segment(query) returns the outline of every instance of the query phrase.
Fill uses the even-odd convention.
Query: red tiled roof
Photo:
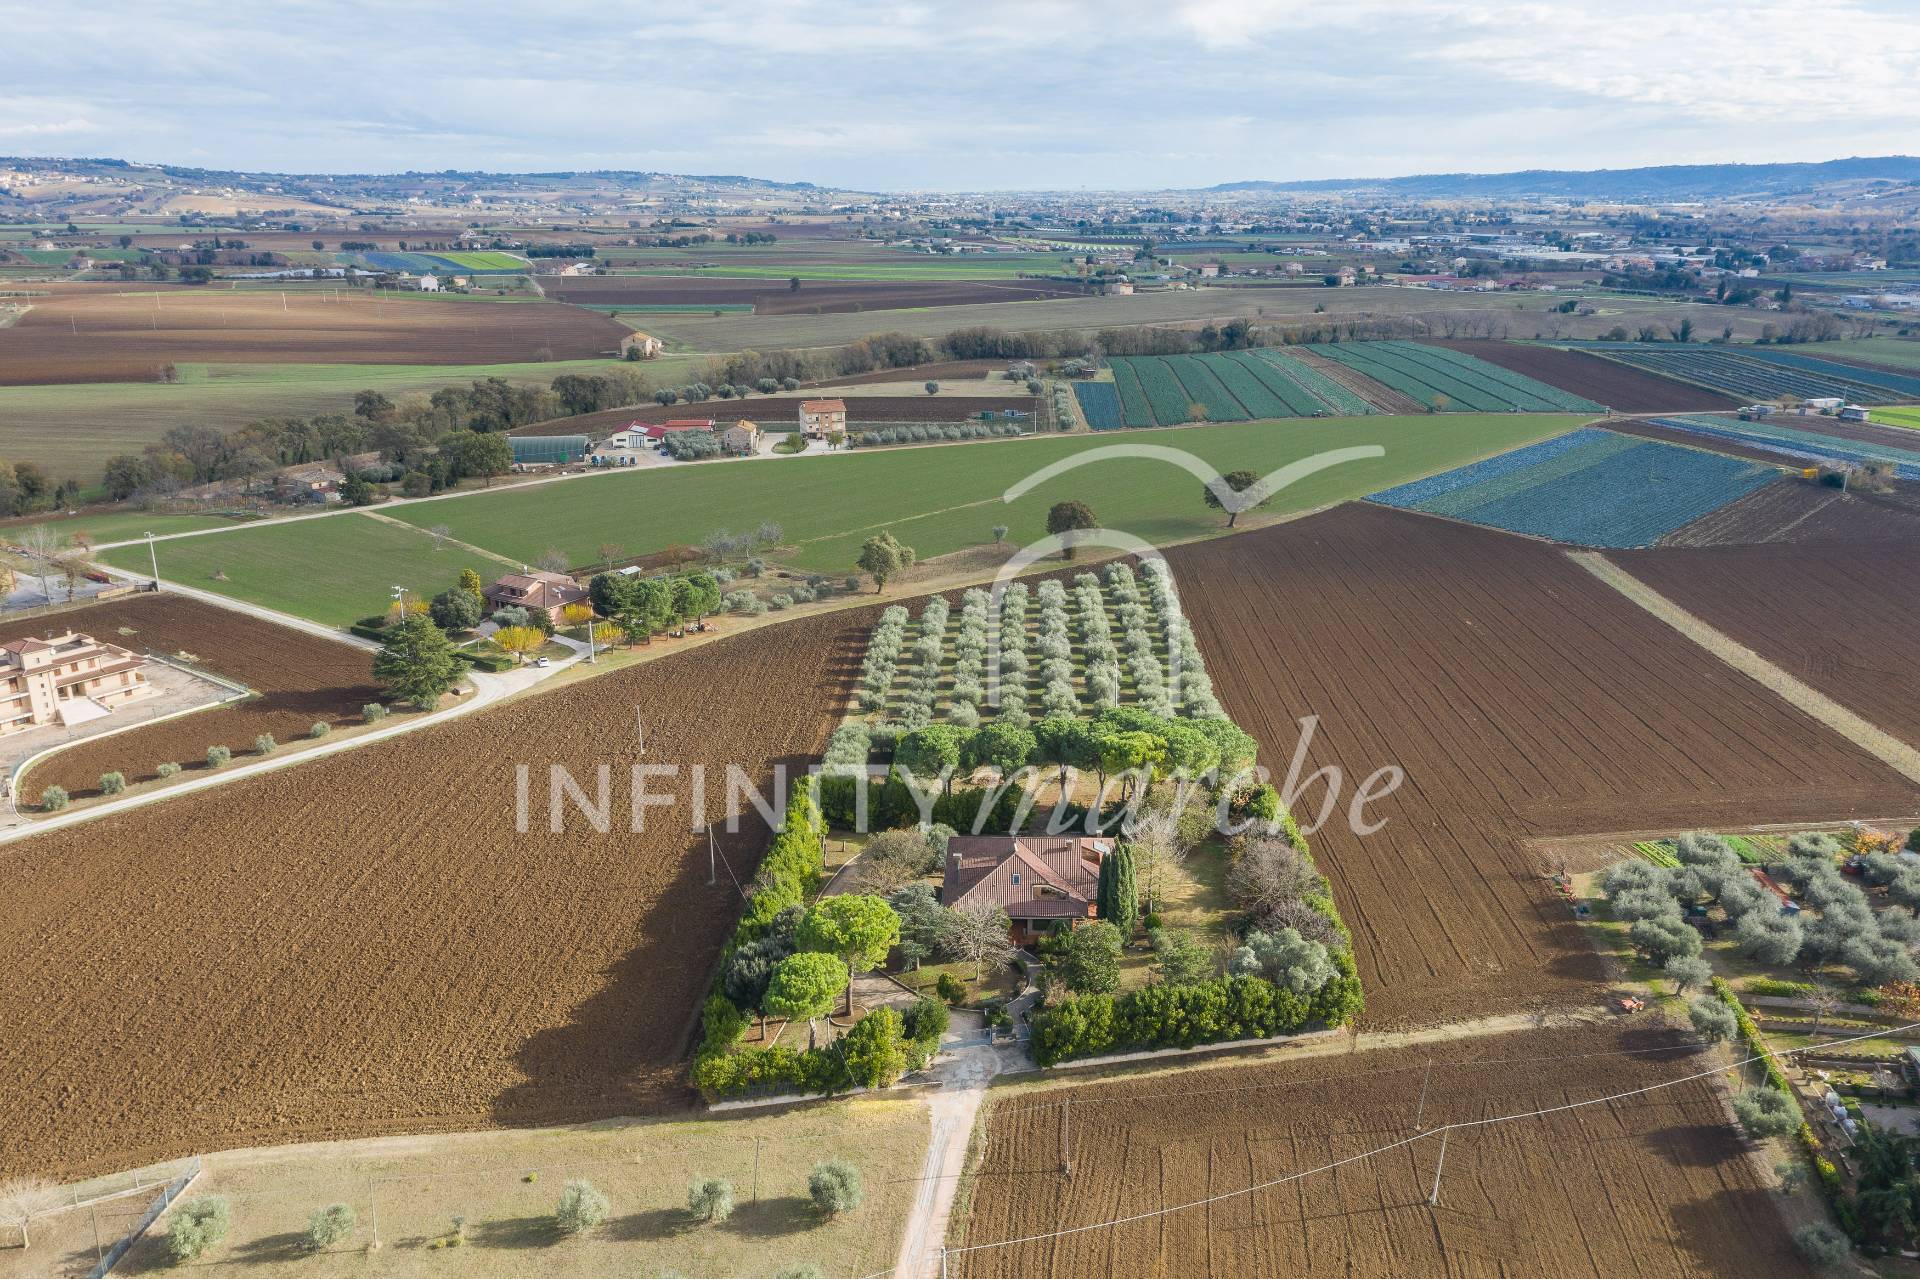
[[[1080,836],[1020,836],[1016,837],[958,836],[949,841],[941,901],[950,906],[966,901],[986,901],[1002,906],[1013,919],[1085,917],[1097,889],[1099,861],[1115,847],[1111,839]]]

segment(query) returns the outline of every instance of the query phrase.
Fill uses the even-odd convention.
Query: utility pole
[[[1071,1176],[1070,1141],[1070,1098],[1063,1101],[1062,1106],[1061,1135],[1061,1170],[1064,1175]]]
[[[1450,1128],[1442,1128],[1442,1144],[1438,1160],[1436,1164],[1435,1178],[1428,1202],[1430,1207],[1437,1207],[1439,1195],[1441,1178]]]
[[[377,1249],[380,1245],[376,1195],[377,1183],[370,1177],[368,1188],[369,1215],[372,1235],[372,1245]]]
[[[707,827],[709,838],[710,871],[709,886],[715,886],[717,882],[717,860],[715,839],[712,824],[710,822]]]
[[[1415,1127],[1418,1131],[1422,1126],[1422,1120],[1424,1112],[1424,1103],[1428,1090],[1433,1064],[1431,1057],[1428,1057],[1416,1114]]]
[[[149,545],[153,584],[157,590],[159,582],[159,575],[157,565],[157,552],[154,539],[156,535],[149,530],[144,535]]]
[[[757,1207],[758,1199],[758,1179],[760,1163],[760,1156],[761,1138],[756,1136],[754,1140],[754,1156],[752,1201]]]

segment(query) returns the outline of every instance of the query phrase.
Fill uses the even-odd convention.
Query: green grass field
[[[1920,407],[1907,406],[1894,408],[1884,407],[1873,407],[1870,416],[1874,422],[1920,430]]]
[[[224,526],[237,526],[243,522],[210,515],[176,514],[152,514],[116,511],[103,513],[88,513],[77,516],[55,515],[0,528],[0,541],[17,541],[29,526],[45,525],[69,542],[81,537],[94,545],[142,537],[149,531],[161,536]]]
[[[394,586],[404,586],[416,598],[429,598],[452,585],[462,569],[472,568],[491,581],[509,568],[459,547],[438,545],[433,537],[359,513],[156,543],[161,577],[342,627],[362,617],[385,612]],[[149,572],[148,550],[144,544],[110,550],[102,556],[111,565],[138,572]]]
[[[774,461],[724,462],[614,474],[394,508],[390,515],[422,529],[445,525],[453,538],[529,564],[556,549],[578,566],[593,563],[603,542],[637,555],[677,543],[697,544],[720,528],[743,530],[765,519],[781,523],[788,547],[782,562],[832,575],[848,574],[864,538],[887,528],[926,558],[989,542],[994,525],[1006,524],[1016,545],[1043,537],[1047,507],[1068,497],[1087,501],[1105,525],[1160,544],[1218,532],[1225,521],[1203,505],[1199,481],[1161,460],[1108,459],[1052,479],[1011,505],[1000,500],[1006,488],[1058,460],[1097,449],[1146,444],[1186,450],[1221,471],[1244,467],[1264,473],[1292,461],[1343,446],[1380,444],[1385,457],[1336,467],[1294,485],[1276,498],[1267,514],[1299,511],[1348,499],[1564,431],[1581,419],[1565,415],[1460,415],[1231,424],[1096,437],[1062,436]],[[335,625],[383,609],[393,584],[438,592],[476,557],[363,515],[350,514],[291,525],[246,529],[160,544],[162,575]],[[107,554],[109,562],[135,570],[145,565],[145,547],[127,547]],[[472,565],[491,578],[501,565],[482,561]]]
[[[38,462],[57,478],[74,477],[89,485],[98,479],[105,459],[119,452],[137,452],[176,425],[202,425],[230,431],[257,419],[349,411],[355,391],[375,388],[395,397],[496,376],[523,383],[545,383],[562,373],[605,371],[618,363],[609,359],[484,365],[240,364],[181,364],[178,383],[107,383],[0,387],[0,457]],[[641,366],[655,385],[674,385],[703,371],[704,361],[667,355]]]
[[[1916,341],[1890,337],[1875,337],[1860,339],[1849,339],[1828,343],[1821,343],[1803,348],[1806,353],[1817,356],[1836,355],[1859,359],[1901,369],[1920,369],[1920,341]]]
[[[525,259],[505,252],[489,251],[449,251],[436,252],[431,255],[468,269],[478,271],[523,271],[529,266]]]
[[[648,275],[692,275],[755,279],[785,279],[796,276],[804,280],[901,281],[1009,279],[1023,273],[1046,273],[1062,269],[1063,258],[1049,255],[1017,255],[995,256],[971,255],[916,255],[901,253],[896,261],[872,262],[829,262],[816,265],[784,264],[756,264],[733,261],[709,269],[641,265],[621,274]]]

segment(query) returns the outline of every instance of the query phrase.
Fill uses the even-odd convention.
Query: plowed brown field
[[[1751,1274],[1809,1276],[1711,1080],[1692,1081],[1620,1102],[1448,1134],[1438,1207],[1428,1207],[1439,1147],[1436,1137],[1252,1193],[1234,1194],[1412,1137],[1417,1113],[1426,1127],[1517,1114],[1655,1085],[1704,1070],[1709,1063],[1670,1032],[1609,1026],[1587,1030],[1532,1031],[1438,1047],[1421,1107],[1428,1049],[1366,1052],[1014,1095],[988,1113],[984,1164],[955,1244],[973,1246],[1022,1239],[1221,1196],[1212,1204],[1058,1238],[950,1255],[955,1279],[1057,1279],[1117,1275],[1159,1279],[1257,1279],[1296,1275],[1375,1279],[1446,1275],[1557,1279]],[[1073,1175],[1061,1176],[1058,1154],[1065,1113]]]
[[[262,362],[424,364],[501,363],[545,359],[584,359],[614,353],[629,330],[604,314],[559,304],[440,300],[343,289],[333,294],[258,292],[163,287],[138,291],[65,291],[37,300],[17,323],[0,330],[0,385],[154,380],[162,366],[187,362]]]
[[[1458,350],[1622,412],[1720,411],[1738,404],[1733,398],[1696,386],[1621,365],[1578,351],[1497,341],[1454,341],[1430,343]]]
[[[1848,493],[1793,477],[1765,485],[1664,537],[1660,547],[1703,547],[1771,543],[1848,543],[1899,540],[1920,545],[1920,506],[1911,501],[1902,484],[1892,495],[1859,491]]]
[[[0,1170],[57,1173],[126,1166],[182,1152],[325,1137],[575,1120],[651,1111],[681,1103],[680,1067],[717,952],[740,907],[732,876],[748,882],[767,841],[763,824],[718,837],[730,866],[709,886],[706,837],[695,833],[689,783],[655,778],[651,791],[678,797],[674,807],[645,809],[645,832],[629,833],[629,765],[644,762],[707,766],[712,820],[727,812],[724,766],[736,762],[763,787],[776,761],[799,767],[816,754],[854,672],[870,609],[761,629],[364,748],[0,848],[8,888],[0,935]],[[547,832],[548,764],[564,764],[591,795],[597,765],[611,766],[612,830],[603,836],[569,806],[562,835]],[[515,768],[530,766],[530,834],[515,834]]]
[[[1815,545],[1724,546],[1719,548],[1618,553],[1614,561],[1674,602],[1900,739],[1920,745],[1920,635],[1909,620],[1920,614],[1920,539],[1884,542],[1826,542]]]
[[[132,650],[168,656],[190,654],[195,664],[255,690],[260,696],[76,744],[35,765],[22,781],[20,794],[34,797],[47,785],[58,784],[77,797],[95,794],[101,773],[119,770],[133,783],[150,779],[159,763],[176,761],[189,771],[204,768],[207,747],[223,743],[240,756],[264,732],[284,743],[306,735],[316,721],[336,725],[357,717],[363,706],[386,696],[372,681],[370,652],[220,607],[169,594],[136,596],[28,621],[20,618],[0,627],[0,642],[71,628]]]
[[[1372,1025],[1430,1023],[1493,1011],[1586,998],[1601,972],[1590,948],[1522,844],[1528,838],[1564,834],[1868,816],[1914,809],[1915,789],[1860,750],[1674,633],[1542,543],[1355,503],[1306,520],[1170,551],[1207,663],[1229,714],[1261,742],[1266,766],[1284,776],[1307,715],[1320,717],[1304,771],[1337,764],[1346,776],[1339,813],[1313,840],[1355,936]],[[1386,764],[1406,769],[1406,784],[1365,813],[1388,826],[1366,837],[1348,830],[1345,805],[1362,779]],[[1304,786],[1294,811],[1309,821],[1325,791]]]

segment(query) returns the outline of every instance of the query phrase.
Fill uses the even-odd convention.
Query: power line
[[[1150,1220],[1240,1197],[1364,1161],[1451,1131],[1498,1126],[1621,1101],[1704,1079],[1765,1059],[1808,1053],[1920,1028],[1920,1021],[1778,1052],[1763,1052],[1700,1072],[1639,1088],[1525,1112],[1445,1124],[1354,1155],[1243,1188],[1119,1218],[1016,1238],[943,1249],[942,1258],[980,1251],[1014,1247]],[[892,1268],[862,1278],[883,1279],[894,1272]]]
[[[1133,1092],[1117,1096],[1074,1098],[1079,1105],[1120,1104],[1287,1089],[1321,1083],[1343,1081],[1363,1076],[1377,1076],[1426,1070],[1427,1064],[1381,1067],[1269,1083],[1220,1088]],[[1496,1065],[1561,1062],[1623,1056],[1671,1054],[1696,1055],[1701,1049],[1696,1045],[1674,1044],[1661,1047],[1615,1050],[1588,1053],[1497,1058],[1470,1058],[1451,1062],[1436,1059],[1435,1068],[1479,1067]],[[996,1108],[995,1114],[1003,1117],[1056,1109],[1062,1102],[1047,1102],[1016,1108]]]

